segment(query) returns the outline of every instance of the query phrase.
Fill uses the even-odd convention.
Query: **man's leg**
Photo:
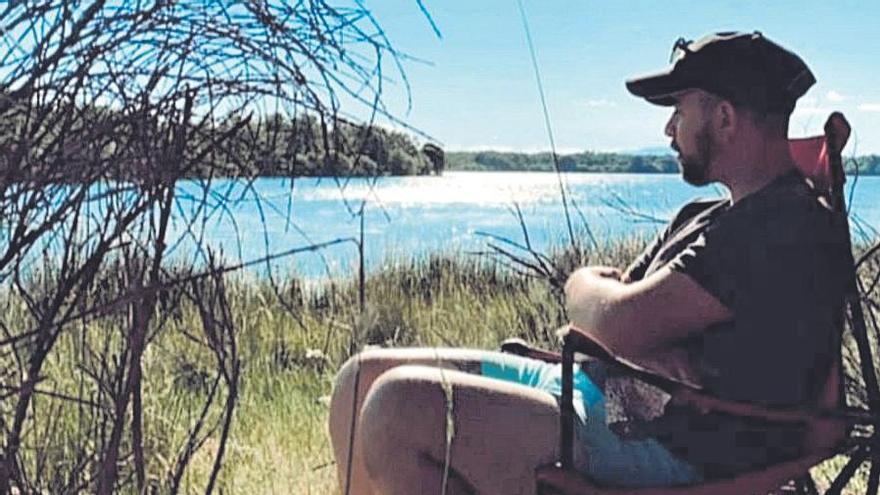
[[[341,493],[346,495],[373,495],[368,485],[363,461],[357,454],[359,449],[355,447],[350,454],[350,444],[358,445],[362,440],[358,430],[352,434],[353,419],[359,415],[364,400],[374,381],[385,372],[392,368],[406,364],[420,364],[479,374],[482,360],[487,355],[486,351],[463,349],[433,348],[415,348],[413,349],[379,349],[366,351],[350,358],[343,366],[337,375],[332,394],[329,419],[330,434],[337,466],[337,471]]]
[[[390,495],[403,494],[440,494],[444,478],[454,482],[446,494],[461,493],[510,495],[535,493],[534,471],[537,466],[554,462],[558,457],[558,405],[550,394],[521,385],[450,370],[421,366],[400,366],[382,374],[368,393],[358,424],[362,440],[356,453],[362,456],[369,478],[378,493]]]

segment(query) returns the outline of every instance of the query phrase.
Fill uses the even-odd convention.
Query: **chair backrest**
[[[824,135],[806,138],[790,139],[789,146],[793,157],[802,173],[813,183],[813,187],[831,203],[835,211],[843,213],[845,209],[842,192],[845,179],[841,157],[842,151],[851,133],[851,127],[843,115],[839,112],[834,112],[827,118]]]
[[[843,191],[845,176],[843,167],[842,152],[851,134],[851,127],[841,112],[834,112],[827,119],[824,127],[825,135],[788,140],[791,153],[800,170],[831,209],[841,215],[846,215],[846,207]],[[835,344],[835,352],[825,384],[820,389],[816,404],[825,408],[842,407],[846,405],[844,391],[844,377],[841,363],[840,344],[839,338],[842,334],[845,316],[841,314],[837,322],[838,332],[838,339]]]

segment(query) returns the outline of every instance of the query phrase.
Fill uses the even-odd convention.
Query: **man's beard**
[[[714,148],[708,125],[705,125],[697,134],[695,139],[696,143],[696,155],[687,155],[682,153],[677,145],[673,142],[673,148],[680,153],[678,158],[683,178],[689,185],[702,186],[712,181],[709,178],[709,170]]]

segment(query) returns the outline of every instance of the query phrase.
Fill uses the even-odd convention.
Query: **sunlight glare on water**
[[[463,172],[446,172],[442,176],[422,177],[400,177],[381,179],[373,186],[362,180],[349,182],[339,187],[309,188],[294,195],[295,199],[306,201],[346,200],[351,201],[376,200],[385,205],[418,206],[466,203],[475,206],[502,206],[517,203],[522,206],[538,203],[560,202],[560,185],[556,174],[536,172],[497,172],[485,173]],[[600,174],[571,174],[563,179],[569,188],[583,186],[605,188],[621,183],[650,182],[651,176]],[[330,179],[322,179],[329,184]]]
[[[251,182],[218,179],[211,186],[211,192],[236,199],[222,208],[213,208],[210,220],[198,226],[207,244],[222,248],[225,253],[245,262],[289,249],[341,238],[356,239],[361,224],[354,214],[365,201],[365,247],[368,270],[390,262],[436,252],[455,254],[486,250],[488,239],[482,232],[519,242],[524,240],[522,227],[515,212],[518,207],[533,247],[541,252],[569,241],[557,174],[544,172],[446,172],[443,176],[417,177],[384,177],[377,180],[351,179],[344,183],[330,178],[258,179]],[[652,237],[684,203],[696,198],[720,197],[726,193],[718,186],[698,188],[685,184],[677,174],[581,174],[563,174],[569,200],[570,216],[577,236],[605,241],[631,236]],[[277,262],[278,269],[292,269],[309,278],[352,274],[356,263],[355,243],[349,241],[317,253],[305,253]],[[880,196],[880,177],[863,177],[847,185],[857,184],[851,203],[854,239],[876,237],[873,227],[880,225],[880,206],[870,199]],[[191,192],[181,211],[202,209],[202,196]],[[183,241],[173,248],[182,253],[193,250]],[[178,192],[183,193],[189,186],[181,184]],[[176,223],[180,236],[181,222]]]

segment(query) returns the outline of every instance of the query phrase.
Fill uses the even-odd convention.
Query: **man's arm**
[[[638,356],[703,329],[711,324],[731,319],[734,315],[729,309],[687,275],[663,268],[644,279],[631,283],[624,283],[608,275],[606,270],[594,267],[586,267],[578,270],[569,277],[565,287],[568,314],[574,325],[587,332],[616,353],[623,356]]]

